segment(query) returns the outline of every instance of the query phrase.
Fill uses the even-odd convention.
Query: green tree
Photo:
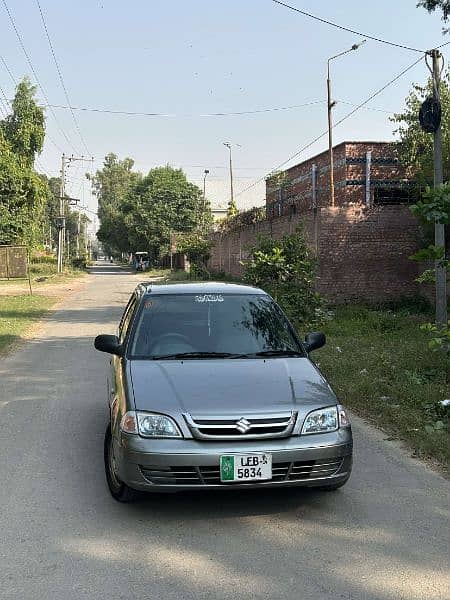
[[[423,7],[429,12],[433,12],[436,10],[442,10],[442,19],[446,22],[450,14],[450,0],[420,0],[417,5],[419,7]]]
[[[132,170],[134,162],[130,157],[120,160],[114,153],[110,153],[105,157],[103,168],[97,171],[94,176],[86,175],[92,184],[94,192],[98,200],[98,214],[100,221],[100,226],[97,236],[109,253],[134,250],[129,240],[128,225],[125,219],[127,210],[131,209],[130,202],[132,191],[142,178],[141,174]]]
[[[0,244],[26,244],[31,248],[38,243],[42,220],[42,209],[47,193],[47,187],[45,181],[31,168],[24,165],[21,157],[14,153],[6,140],[2,131],[0,131]]]
[[[43,109],[36,104],[35,97],[36,89],[26,77],[17,86],[15,95],[12,105],[12,112],[5,119],[2,123],[2,128],[6,140],[10,145],[11,151],[23,159],[27,166],[31,167],[34,163],[35,156],[41,152],[43,146],[45,134],[45,122]]]
[[[232,218],[236,216],[239,212],[236,203],[234,199],[230,199],[228,203],[226,217],[228,218]]]
[[[17,87],[12,106],[12,112],[0,124],[0,244],[24,243],[30,247],[35,246],[41,238],[44,206],[48,195],[47,181],[33,169],[35,154],[41,151],[45,134],[43,110],[38,106],[34,98],[35,88],[25,78]]]
[[[167,253],[169,249],[171,232],[185,233],[201,228],[205,216],[205,222],[211,222],[210,205],[204,205],[201,189],[188,181],[184,171],[167,166],[154,168],[129,192],[127,201],[123,203],[122,208],[130,242],[133,250],[140,249],[149,251],[155,259]]]
[[[432,184],[433,180],[433,136],[421,129],[418,117],[420,107],[425,98],[432,95],[432,84],[430,79],[425,86],[415,85],[405,101],[406,107],[402,113],[396,114],[390,119],[399,125],[395,131],[399,136],[398,149],[400,161],[405,165],[419,184],[423,185]],[[450,179],[450,70],[443,77],[440,85],[442,113],[442,141],[444,182]]]

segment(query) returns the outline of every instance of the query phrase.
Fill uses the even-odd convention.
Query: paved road
[[[103,434],[107,418],[105,392],[106,357],[93,351],[92,340],[97,333],[113,331],[129,291],[135,286],[135,277],[107,265],[94,268],[85,287],[66,300],[50,317],[32,342],[0,363],[0,596],[1,600],[80,599],[196,599],[203,598],[330,600],[343,599],[392,600],[441,600],[450,598],[449,557],[449,483],[399,452],[378,433],[356,422],[356,461],[353,478],[344,489],[333,494],[296,490],[280,490],[227,494],[152,496],[134,505],[120,505],[110,498],[104,480],[102,457]]]

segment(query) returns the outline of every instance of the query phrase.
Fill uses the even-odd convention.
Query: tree
[[[133,189],[142,178],[141,174],[132,170],[134,162],[131,158],[120,159],[113,153],[109,153],[105,158],[103,168],[97,171],[93,177],[87,174],[87,178],[91,180],[94,192],[98,200],[98,214],[100,221],[100,227],[96,237],[105,245],[105,249],[110,253],[133,250],[130,244],[128,233],[128,227],[125,221],[124,205],[129,204],[128,199]]]
[[[417,5],[419,7],[423,7],[429,12],[433,12],[436,10],[442,10],[442,19],[446,22],[450,14],[450,0],[420,0]]]
[[[47,181],[35,171],[33,167],[35,156],[42,148],[45,133],[43,112],[34,99],[35,89],[26,78],[17,87],[12,106],[12,113],[0,122],[0,243],[7,244],[22,243],[32,247],[38,243],[41,232],[43,209],[48,193]]]
[[[236,216],[239,212],[236,204],[233,198],[228,203],[226,217],[228,218],[232,218]]]
[[[185,174],[182,170],[168,166],[153,168],[134,188],[130,190],[126,201],[122,204],[122,208],[130,242],[133,250],[140,249],[149,251],[155,260],[169,251],[170,237],[171,232],[186,233],[200,228],[205,216],[205,222],[209,222],[211,218],[209,204],[205,208],[201,189],[188,181]]]
[[[2,129],[6,140],[10,145],[11,151],[23,159],[27,166],[31,167],[34,163],[35,155],[41,152],[43,146],[45,134],[45,122],[43,109],[37,105],[35,99],[36,87],[32,86],[28,79],[24,78],[17,86],[15,95],[12,105],[12,112],[2,123]]]
[[[425,86],[415,85],[405,101],[406,105],[404,112],[396,114],[390,119],[399,125],[395,131],[399,136],[398,150],[400,160],[408,169],[419,185],[430,185],[433,181],[433,136],[425,132],[421,128],[418,117],[420,107],[425,98],[432,95],[432,83],[430,79]],[[442,78],[440,89],[442,112],[442,141],[444,182],[450,179],[450,70]]]

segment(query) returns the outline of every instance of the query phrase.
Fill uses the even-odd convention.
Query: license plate
[[[260,480],[268,480],[272,479],[272,454],[259,453],[257,454],[245,454],[223,455],[220,458],[220,469],[221,481],[225,482],[232,481],[240,482]]]

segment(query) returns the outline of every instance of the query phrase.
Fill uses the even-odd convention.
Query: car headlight
[[[128,411],[122,418],[120,427],[124,432],[132,434],[138,434],[143,437],[156,438],[179,438],[183,437],[181,432],[174,420],[167,416],[155,413]]]
[[[167,416],[153,413],[141,412],[137,412],[137,417],[139,433],[142,437],[165,438],[180,438],[182,435],[174,420]]]
[[[304,434],[310,434],[328,432],[334,431],[338,429],[338,411],[336,406],[329,407],[313,411],[307,415],[303,425],[301,433]]]

